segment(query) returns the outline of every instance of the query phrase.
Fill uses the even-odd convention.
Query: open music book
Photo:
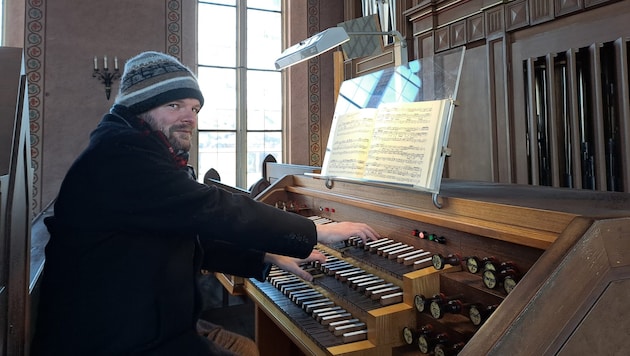
[[[437,192],[441,178],[453,104],[451,98],[441,100],[382,104],[377,108],[365,108],[335,116],[333,121],[322,169],[322,176],[356,179],[379,182],[410,185],[417,189]]]

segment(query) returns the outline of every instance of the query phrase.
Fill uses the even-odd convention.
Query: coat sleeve
[[[297,214],[288,212],[254,200],[246,196],[229,193],[215,187],[220,192],[212,199],[208,200],[209,204],[198,210],[196,217],[199,221],[200,237],[220,241],[229,242],[246,248],[301,258],[307,258],[317,242],[317,236],[314,223],[310,220]]]
[[[271,265],[263,262],[265,252],[260,251],[243,249],[229,243],[204,239],[201,244],[203,249],[203,257],[202,268],[211,271],[225,273],[247,278],[255,278],[263,282],[269,273]]]
[[[72,204],[83,204],[72,208],[73,212],[87,212],[81,216],[72,215],[73,223],[83,225],[87,228],[106,230],[112,226],[127,231],[141,231],[162,236],[196,235],[203,240],[220,241],[238,246],[244,250],[254,250],[302,258],[307,258],[317,241],[315,225],[311,220],[297,214],[288,212],[254,200],[246,195],[234,194],[215,186],[208,186],[190,179],[186,170],[176,167],[173,160],[160,141],[148,136],[128,135],[96,145],[86,152],[81,163],[72,168],[76,181],[66,185],[73,188],[72,195],[78,198]],[[90,216],[100,216],[96,220]]]

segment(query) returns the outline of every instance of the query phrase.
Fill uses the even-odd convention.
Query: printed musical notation
[[[323,175],[405,184],[431,190],[441,172],[436,170],[445,141],[446,122],[452,104],[450,100],[384,104],[377,109],[364,109],[335,117],[333,124],[322,171]]]

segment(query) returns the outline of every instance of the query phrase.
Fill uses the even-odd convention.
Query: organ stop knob
[[[414,298],[414,305],[417,311],[419,312],[423,312],[426,308],[428,305],[430,301],[422,295],[416,295]]]
[[[421,352],[426,354],[430,352],[435,346],[439,344],[443,344],[448,342],[449,338],[447,333],[440,333],[436,335],[427,334],[420,335],[418,339],[418,347]]]
[[[491,289],[495,289],[499,284],[503,284],[504,291],[509,294],[515,286],[518,281],[519,277],[519,273],[516,267],[512,264],[508,262],[503,262],[496,270],[492,269],[486,269],[483,273],[483,282],[486,287]]]
[[[497,305],[493,305],[485,307],[475,304],[470,307],[469,312],[469,317],[474,326],[478,326],[482,324],[494,311],[497,307]]]
[[[434,254],[432,258],[432,262],[435,269],[440,270],[444,268],[447,264],[450,265],[455,266],[461,263],[461,258],[459,255],[455,254],[449,254],[449,255],[445,257],[440,254]]]
[[[461,342],[460,343],[456,343],[452,345],[440,344],[436,345],[433,351],[435,356],[452,356],[456,355],[462,350],[465,345],[465,343]]]
[[[441,293],[436,295],[431,299],[430,304],[430,313],[435,319],[439,319],[443,317],[446,312],[456,313],[455,309],[464,304],[458,300],[462,295],[448,297]],[[449,303],[456,300],[460,303],[458,304],[453,304],[453,306],[449,308]],[[452,309],[452,311],[448,309]]]
[[[413,344],[417,337],[417,332],[408,327],[404,327],[403,330],[403,338],[406,344],[410,345]]]

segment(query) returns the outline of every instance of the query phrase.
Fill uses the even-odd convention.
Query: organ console
[[[314,177],[288,174],[258,195],[257,200],[309,217],[318,225],[342,221],[367,222],[383,236],[381,240],[363,243],[358,239],[315,247],[327,256],[324,263],[306,264],[302,267],[314,276],[313,282],[306,282],[286,272],[273,269],[266,282],[245,279],[245,291],[256,304],[256,339],[262,355],[411,355],[431,353],[438,355],[457,355],[607,354],[630,346],[625,332],[630,326],[626,297],[630,292],[630,194],[461,181],[444,179],[440,192],[441,208],[437,208],[429,194],[393,186],[338,180],[332,182]]]

